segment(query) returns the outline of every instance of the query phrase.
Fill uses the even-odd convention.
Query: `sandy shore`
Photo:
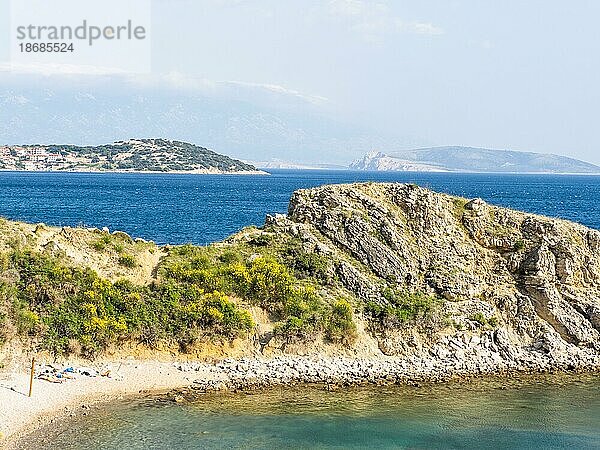
[[[195,379],[202,378],[203,373],[197,370],[192,373],[179,371],[173,363],[153,361],[135,361],[127,360],[108,364],[114,377],[89,377],[81,375],[76,379],[57,384],[38,379],[34,380],[32,397],[28,398],[29,375],[25,373],[12,373],[0,372],[0,448],[9,447],[20,434],[32,431],[45,424],[54,417],[68,414],[72,411],[82,410],[81,406],[101,402],[107,402],[142,392],[156,392],[165,391],[190,385]]]
[[[560,359],[534,354],[515,359],[502,359],[496,353],[467,359],[440,358],[435,356],[383,357],[358,358],[313,356],[281,356],[266,358],[225,359],[214,364],[199,362],[170,362],[125,360],[106,363],[96,367],[102,371],[110,369],[110,377],[78,375],[76,379],[57,384],[38,379],[34,381],[33,397],[27,397],[29,377],[23,368],[19,373],[0,372],[0,447],[18,448],[17,439],[40,428],[56,418],[86,413],[84,406],[145,394],[183,390],[200,392],[219,390],[257,389],[281,384],[290,385],[307,383],[328,385],[391,384],[431,381],[436,382],[492,375],[509,376],[513,373],[573,372],[582,371],[599,373],[600,361],[594,358],[573,364],[569,354]]]

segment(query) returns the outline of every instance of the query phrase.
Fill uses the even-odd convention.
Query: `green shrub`
[[[352,341],[356,335],[356,326],[353,321],[353,309],[349,302],[343,299],[334,302],[326,322],[325,327],[328,338],[333,341]]]
[[[168,280],[148,286],[136,286],[126,280],[111,282],[101,278],[91,270],[62,266],[58,260],[46,255],[25,251],[11,254],[11,267],[20,273],[14,291],[0,285],[0,297],[13,298],[13,319],[20,335],[34,334],[40,336],[43,348],[58,354],[65,354],[75,347],[80,347],[83,355],[92,356],[112,345],[128,340],[154,345],[161,341],[180,343],[191,333],[199,335],[208,334],[230,338],[250,331],[254,326],[250,314],[233,303],[225,294],[218,292],[206,292],[198,286],[174,282]]]
[[[272,314],[273,318],[280,321],[275,332],[292,337],[308,338],[317,336],[324,331],[332,339],[340,339],[345,329],[352,335],[353,330],[350,324],[344,325],[337,319],[328,320],[333,311],[338,311],[327,304],[310,282],[302,282],[297,278],[313,278],[324,277],[329,267],[323,256],[312,255],[301,252],[288,251],[295,246],[288,243],[283,252],[282,261],[278,260],[270,249],[260,249],[258,255],[256,246],[247,247],[236,245],[224,248],[214,247],[196,247],[188,245],[171,249],[169,255],[162,263],[159,272],[164,279],[194,285],[208,292],[217,291],[245,299],[249,303],[259,306]],[[292,255],[299,256],[297,264]],[[331,333],[325,330],[330,323]]]
[[[300,281],[296,276],[300,274],[304,277],[322,277],[328,270],[328,264],[322,256],[290,251],[291,245],[286,248],[282,263],[265,249],[262,254],[255,254],[256,248],[252,247],[246,249],[235,246],[225,248],[182,246],[171,249],[169,256],[164,260],[159,271],[165,280],[194,285],[206,291],[218,291],[241,298],[268,311],[278,323],[275,333],[290,337],[313,338],[324,332],[326,336],[332,340],[350,340],[355,330],[351,305],[342,303],[329,306],[310,283]]]
[[[219,262],[229,265],[234,264],[240,264],[244,261],[240,253],[238,252],[227,250],[220,254],[218,257]]]
[[[252,237],[250,240],[250,244],[254,246],[263,247],[268,246],[272,241],[272,236],[265,234],[261,233]]]
[[[304,337],[309,331],[307,326],[302,319],[295,316],[290,316],[285,321],[277,325],[274,329],[274,334],[279,335],[299,337]]]
[[[480,312],[478,312],[476,313],[470,317],[470,321],[471,320],[478,323],[481,326],[485,326],[487,323],[488,322],[484,314]]]
[[[432,314],[439,301],[436,297],[425,294],[421,292],[413,292],[401,291],[387,287],[382,290],[382,296],[386,300],[386,304],[380,304],[373,302],[367,302],[364,310],[366,314],[379,323],[401,324],[410,321],[426,318]]]
[[[0,253],[0,271],[4,271],[7,270],[10,264],[10,259],[8,254],[4,253]]]
[[[91,244],[92,248],[100,252],[105,250],[108,245],[112,242],[112,236],[111,236],[107,234],[103,234],[102,236]]]
[[[491,316],[488,320],[483,313],[479,312],[468,318],[472,321],[475,322],[481,327],[489,327],[493,328],[497,327],[498,323],[498,319],[494,316]]]
[[[262,307],[279,323],[275,331],[289,337],[309,339],[322,335],[333,341],[350,341],[355,333],[351,304],[342,299],[329,304],[311,281],[325,265],[322,260],[309,257],[301,262],[309,278],[301,281],[295,275],[300,272],[277,259],[270,248],[262,248],[257,255],[255,246],[237,245],[226,247],[199,247],[185,245],[171,248],[168,255],[161,262],[156,280],[148,286],[135,285],[125,279],[113,282],[99,277],[92,269],[65,266],[58,257],[18,247],[0,258],[1,268],[14,276],[0,279],[0,326],[22,335],[35,336],[41,347],[58,355],[78,352],[85,356],[93,356],[112,346],[127,342],[139,342],[154,348],[161,344],[176,345],[187,352],[199,339],[230,339],[250,333],[255,326],[250,313],[231,300],[239,297],[246,303]],[[126,268],[138,265],[133,255],[122,253],[117,260]],[[105,247],[116,245],[112,236],[106,235],[95,241]]]
[[[285,303],[293,294],[293,279],[285,267],[274,260],[262,257],[253,260],[249,266],[237,265],[233,266],[231,273],[233,281],[232,288],[236,294],[240,295],[268,311],[281,314]]]
[[[291,269],[298,278],[313,278],[318,281],[326,283],[330,283],[330,261],[326,256],[314,253],[308,253],[303,251],[299,243],[294,242],[284,250],[283,256],[285,264]]]
[[[101,240],[98,240],[94,242],[91,245],[93,249],[99,252],[101,252],[105,250],[106,246]]]
[[[137,266],[137,262],[136,258],[132,255],[128,254],[123,254],[118,258],[118,263],[122,266],[129,268],[133,268]]]
[[[39,323],[39,318],[37,314],[27,308],[17,309],[16,319],[16,323],[17,329],[19,334],[24,335],[34,334],[35,331]]]

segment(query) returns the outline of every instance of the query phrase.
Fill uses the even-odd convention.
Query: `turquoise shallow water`
[[[600,376],[568,377],[550,376],[533,380],[498,380],[417,387],[402,387],[354,388],[330,392],[314,387],[277,388],[250,394],[207,395],[190,404],[180,404],[146,399],[107,407],[67,426],[44,431],[46,442],[36,439],[36,448],[103,449],[203,449],[237,448],[244,449],[280,448],[291,449],[314,448],[326,449],[399,448],[423,449],[438,448],[579,448],[600,448]]]

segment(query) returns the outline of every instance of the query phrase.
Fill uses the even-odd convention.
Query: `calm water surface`
[[[323,449],[402,448],[422,449],[441,448],[509,448],[513,449],[552,448],[600,448],[600,380],[599,376],[562,377],[551,376],[535,380],[485,381],[463,384],[436,385],[417,388],[405,387],[357,388],[328,392],[313,387],[279,388],[252,394],[209,395],[192,404],[184,405],[146,400],[109,407],[70,424],[67,429],[55,429],[43,445],[37,440],[37,448],[101,449],[209,449],[230,448],[253,449],[292,449],[315,448]]]
[[[269,176],[226,175],[128,174],[40,173],[0,172],[0,215],[10,219],[70,226],[84,225],[123,230],[134,236],[153,240],[159,243],[207,243],[220,240],[247,225],[263,225],[265,213],[286,212],[290,195],[294,190],[332,183],[343,183],[361,181],[393,181],[414,183],[440,191],[467,197],[481,197],[492,203],[517,209],[574,220],[594,228],[600,228],[600,177],[591,176],[418,173],[378,173],[343,171],[306,171],[276,170]]]

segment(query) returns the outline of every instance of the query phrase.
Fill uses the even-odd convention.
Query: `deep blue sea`
[[[382,173],[372,172],[273,170],[271,176],[225,175],[123,174],[0,172],[0,217],[30,222],[43,222],[54,225],[107,227],[160,243],[190,243],[203,244],[220,240],[247,225],[263,225],[265,214],[286,212],[289,198],[293,190],[332,183],[346,183],[360,181],[385,181],[414,183],[436,190],[470,198],[480,197],[492,203],[521,210],[573,220],[600,230],[600,176],[475,174],[423,173]]]

